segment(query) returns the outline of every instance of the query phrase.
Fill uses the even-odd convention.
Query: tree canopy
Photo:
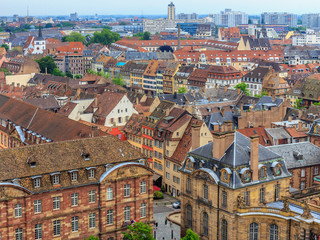
[[[153,236],[152,229],[147,223],[139,222],[137,222],[131,225],[128,225],[127,230],[127,232],[123,232],[125,240],[154,240]]]
[[[250,94],[250,93],[247,87],[247,84],[243,82],[242,82],[238,84],[233,88],[238,89],[239,89],[246,94],[248,97]]]
[[[55,68],[56,69],[57,67],[54,61],[54,60],[51,56],[47,56],[40,59],[37,59],[35,60],[39,65],[41,73],[45,73],[47,68],[47,73],[52,74]]]
[[[186,236],[181,239],[182,240],[199,240],[199,236],[190,229],[188,229],[186,233]]]
[[[91,235],[88,239],[86,238],[83,240],[99,240],[99,238]]]
[[[118,85],[123,86],[125,85],[125,83],[122,76],[120,75],[116,77],[112,80],[113,82],[114,83]]]
[[[255,94],[254,97],[261,98],[262,96],[266,96],[269,94],[265,91],[261,92],[261,94]]]
[[[6,49],[7,52],[9,50],[9,46],[7,44],[3,44],[0,46]]]
[[[62,37],[62,42],[83,42],[81,43],[86,44],[86,38],[79,33],[75,32],[73,32],[69,35],[65,35],[67,36]]]
[[[181,87],[180,89],[179,87],[178,93],[187,93],[187,89],[185,87]]]
[[[91,38],[90,41],[90,43],[100,43],[103,45],[110,45],[110,44],[115,42],[119,40],[120,40],[120,35],[117,33],[113,32],[108,29],[104,29],[100,32],[95,32]]]

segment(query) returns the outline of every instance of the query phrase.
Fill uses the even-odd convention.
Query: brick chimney
[[[225,87],[225,92],[227,92],[228,88],[227,84]]]
[[[191,130],[192,132],[191,131],[192,137],[192,150],[196,149],[196,148],[200,147],[200,135],[201,125],[193,125]]]
[[[302,130],[302,122],[300,120],[298,123],[298,130]]]
[[[213,138],[213,145],[212,152],[213,158],[218,159],[219,159],[224,155],[227,148],[231,145],[234,140],[234,132],[232,129],[231,131],[217,132],[216,132],[212,134]]]
[[[253,182],[258,181],[259,177],[259,135],[254,135],[250,137],[250,168],[252,172],[252,180]]]
[[[237,89],[237,93],[239,96],[240,92],[240,88]]]

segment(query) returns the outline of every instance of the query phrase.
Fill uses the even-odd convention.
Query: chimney
[[[240,88],[237,89],[237,93],[239,96],[240,92]]]
[[[97,137],[98,136],[97,131],[98,133],[98,127],[96,126],[92,126],[92,135],[91,133],[92,137]]]
[[[272,96],[272,102],[275,102],[276,97],[274,93]]]
[[[303,113],[302,109],[300,109],[298,110],[298,114],[299,120],[301,118]]]
[[[209,104],[211,101],[211,97],[209,97],[208,100]]]
[[[292,116],[290,116],[292,115],[288,116],[288,121],[291,122],[292,120]]]
[[[298,123],[298,130],[302,130],[302,122],[300,120]]]
[[[215,85],[216,91],[218,88],[218,84]]]
[[[253,182],[258,181],[259,177],[259,135],[254,135],[250,137],[250,166],[252,173],[252,180]]]
[[[223,117],[224,117],[224,113],[225,109],[222,107],[221,106],[220,112],[222,116]]]
[[[137,106],[139,103],[139,98],[137,96],[136,101]]]
[[[201,125],[196,125],[192,126],[192,150],[196,149],[196,148],[200,147],[200,135]]]
[[[226,132],[216,132],[212,134],[213,138],[213,143],[212,154],[213,158],[217,159],[221,159],[221,158],[225,153],[226,149],[231,145],[234,140],[234,131],[228,131]]]
[[[177,49],[180,50],[181,46],[181,31],[180,24],[178,24],[178,45]]]
[[[227,84],[225,87],[225,92],[227,92],[228,88]]]
[[[224,125],[225,132],[228,132],[233,130],[233,122],[231,121],[226,121],[225,120]],[[222,111],[223,110],[224,113],[224,109],[221,110]]]

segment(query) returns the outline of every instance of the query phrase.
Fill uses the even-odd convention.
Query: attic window
[[[293,155],[295,159],[299,161],[303,160],[303,156],[300,152],[294,151],[293,150]]]
[[[36,167],[36,161],[30,159],[30,157],[28,157],[27,162],[28,163],[30,167]]]
[[[85,153],[83,149],[82,148],[81,154],[82,158],[83,156],[86,161],[90,160],[90,154],[89,153]]]

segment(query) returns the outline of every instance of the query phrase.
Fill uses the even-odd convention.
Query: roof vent
[[[28,163],[30,167],[36,167],[36,161],[30,159],[32,158],[28,157],[27,162]]]
[[[303,160],[303,154],[299,153],[301,152],[293,151],[293,155],[295,158],[295,159],[299,161],[300,159],[300,161]]]

